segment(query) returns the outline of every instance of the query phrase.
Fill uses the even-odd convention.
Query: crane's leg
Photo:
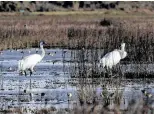
[[[118,69],[120,76],[121,79],[125,78],[123,77],[123,73],[119,62],[118,64]]]
[[[26,70],[24,70],[24,73],[26,77],[27,75]]]
[[[29,69],[30,73],[30,78],[33,72],[32,69]],[[32,94],[30,92],[29,96],[30,94],[30,101],[32,101]],[[30,90],[32,88],[31,85],[31,77],[30,80]]]
[[[28,70],[30,70],[30,76],[31,76],[34,70],[33,71],[33,67],[32,67]]]
[[[112,82],[112,71],[111,67],[107,67],[106,69],[109,81],[110,85]]]
[[[101,64],[98,64],[98,68],[100,77],[101,79]]]
[[[32,71],[31,69],[30,71],[30,76],[31,76],[33,72]]]
[[[112,69],[110,69],[110,73],[111,77],[110,76],[111,82],[112,85],[113,83],[113,76]]]
[[[107,71],[109,77],[112,76],[111,69],[108,67],[106,67],[106,71]]]
[[[105,79],[106,69],[106,68],[102,63],[99,63],[99,73],[101,81],[101,83],[102,85]],[[103,75],[102,76],[102,74],[103,74]]]
[[[114,76],[112,74],[112,67],[108,67],[109,75],[110,77]]]

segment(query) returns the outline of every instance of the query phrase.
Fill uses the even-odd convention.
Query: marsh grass
[[[57,47],[73,49],[83,49],[81,48],[90,49],[100,49],[100,48],[104,49],[104,54],[116,48],[119,48],[121,42],[126,42],[126,50],[129,55],[124,61],[148,62],[152,63],[154,59],[153,54],[153,46],[154,42],[153,37],[153,29],[154,31],[153,18],[151,17],[147,18],[143,17],[126,18],[122,17],[106,17],[105,20],[110,21],[111,25],[110,26],[102,25],[102,20],[104,20],[104,16],[95,18],[90,16],[85,15],[85,17],[81,16],[83,15],[78,16],[74,15],[62,16],[54,15],[56,16],[39,16],[27,17],[23,18],[23,16],[16,17],[10,18],[7,17],[6,19],[0,18],[0,35],[1,33],[0,40],[1,38],[0,48],[1,50],[8,49],[38,47],[39,41],[43,39],[49,43],[49,47]]]
[[[104,54],[120,47],[121,42],[126,42],[126,50],[129,56],[127,56],[123,61],[122,59],[121,64],[129,64],[133,63],[138,64],[143,64],[153,63],[154,59],[153,52],[154,54],[154,41],[153,36],[154,38],[153,29],[154,31],[153,17],[126,17],[106,17],[105,19],[111,23],[110,26],[105,26],[107,25],[101,23],[105,16],[96,16],[96,17],[89,15],[62,15],[64,16],[59,15],[49,16],[29,16],[25,17],[21,16],[9,18],[9,16],[5,19],[1,17],[0,20],[0,40],[1,38],[0,47],[1,50],[7,49],[28,48],[34,47],[38,47],[39,41],[43,39],[49,44],[49,48],[59,47],[62,48],[74,49],[78,51],[71,51],[71,60],[76,62],[73,67],[70,68],[70,73],[72,77],[79,78],[79,91],[78,95],[80,104],[73,110],[75,114],[82,113],[88,114],[91,113],[95,114],[96,113],[105,114],[110,113],[110,110],[102,105],[105,100],[101,99],[101,104],[95,100],[96,96],[94,89],[96,85],[94,84],[86,84],[87,79],[91,78],[93,83],[94,78],[98,78],[101,86],[106,85],[106,83],[102,82],[105,74],[99,74],[99,69],[97,65],[99,58],[100,54],[104,55]],[[120,113],[127,114],[134,114],[142,103],[137,103],[137,105],[132,104],[130,109],[122,112],[119,108],[119,100],[121,96],[119,92],[114,98],[116,105],[112,111],[116,114]],[[116,83],[114,79],[107,81],[109,86],[115,86],[119,88],[122,81],[123,80],[119,78]],[[50,113],[48,109],[41,109],[36,112],[39,113]],[[126,75],[118,71],[117,75],[123,77]],[[91,63],[90,67],[86,66],[86,63]],[[65,55],[63,55],[63,60],[65,60]],[[90,74],[88,73],[90,68]],[[128,111],[133,111],[131,113]],[[103,49],[103,51],[100,50]],[[65,67],[62,68],[65,69]]]
[[[74,104],[72,109],[64,108],[66,109],[56,109],[55,107],[45,108],[34,110],[23,109],[15,108],[9,110],[1,111],[2,114],[9,114],[13,113],[22,114],[26,113],[43,114],[138,114],[151,113],[149,112],[153,113],[154,109],[149,105],[147,105],[145,100],[142,99],[136,102],[133,101],[129,103],[128,108],[125,110],[121,110],[118,104],[114,105],[114,107],[112,109],[107,106],[108,107],[104,107],[102,103],[98,102],[100,103],[90,104],[78,105]]]

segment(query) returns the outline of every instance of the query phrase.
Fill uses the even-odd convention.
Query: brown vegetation
[[[75,106],[71,109],[66,108],[64,109],[57,109],[52,107],[50,108],[45,108],[34,110],[29,110],[31,109],[27,110],[28,109],[22,110],[18,108],[15,108],[11,110],[6,111],[3,113],[8,114],[15,114],[13,113],[20,114],[30,113],[39,114],[146,114],[150,112],[153,113],[154,109],[151,107],[152,106],[145,103],[148,101],[145,101],[141,99],[142,100],[136,101],[138,102],[133,102],[133,101],[129,103],[128,108],[124,110],[120,109],[120,106],[116,104],[113,108],[109,108],[109,106],[105,107],[100,103],[98,104],[85,104],[81,106],[73,105]]]
[[[126,42],[126,50],[130,56],[126,58],[129,61],[134,60],[142,62],[150,62],[154,61],[153,53],[154,53],[153,49],[154,39],[153,40],[154,35],[153,31],[154,29],[153,18],[151,17],[145,18],[147,17],[126,17],[128,18],[122,17],[106,17],[105,20],[103,16],[95,15],[96,16],[86,15],[73,15],[57,16],[20,16],[19,17],[13,16],[0,17],[0,50],[9,49],[38,47],[39,41],[43,39],[50,45],[47,47],[55,47],[74,48],[78,49],[85,48],[103,48],[108,50],[106,51],[110,51],[116,48],[118,48],[121,42]]]

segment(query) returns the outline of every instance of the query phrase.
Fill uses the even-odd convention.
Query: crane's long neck
[[[120,54],[122,59],[126,57],[127,56],[127,52],[125,50],[125,44],[123,44],[122,43],[121,48]]]
[[[125,46],[123,44],[121,47],[122,52],[123,51],[125,51]]]
[[[45,55],[45,51],[42,44],[41,46],[40,44],[40,46],[42,53],[41,55],[42,59],[43,59]]]

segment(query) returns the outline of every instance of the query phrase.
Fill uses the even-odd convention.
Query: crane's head
[[[40,46],[46,45],[47,44],[43,41],[40,41]]]

